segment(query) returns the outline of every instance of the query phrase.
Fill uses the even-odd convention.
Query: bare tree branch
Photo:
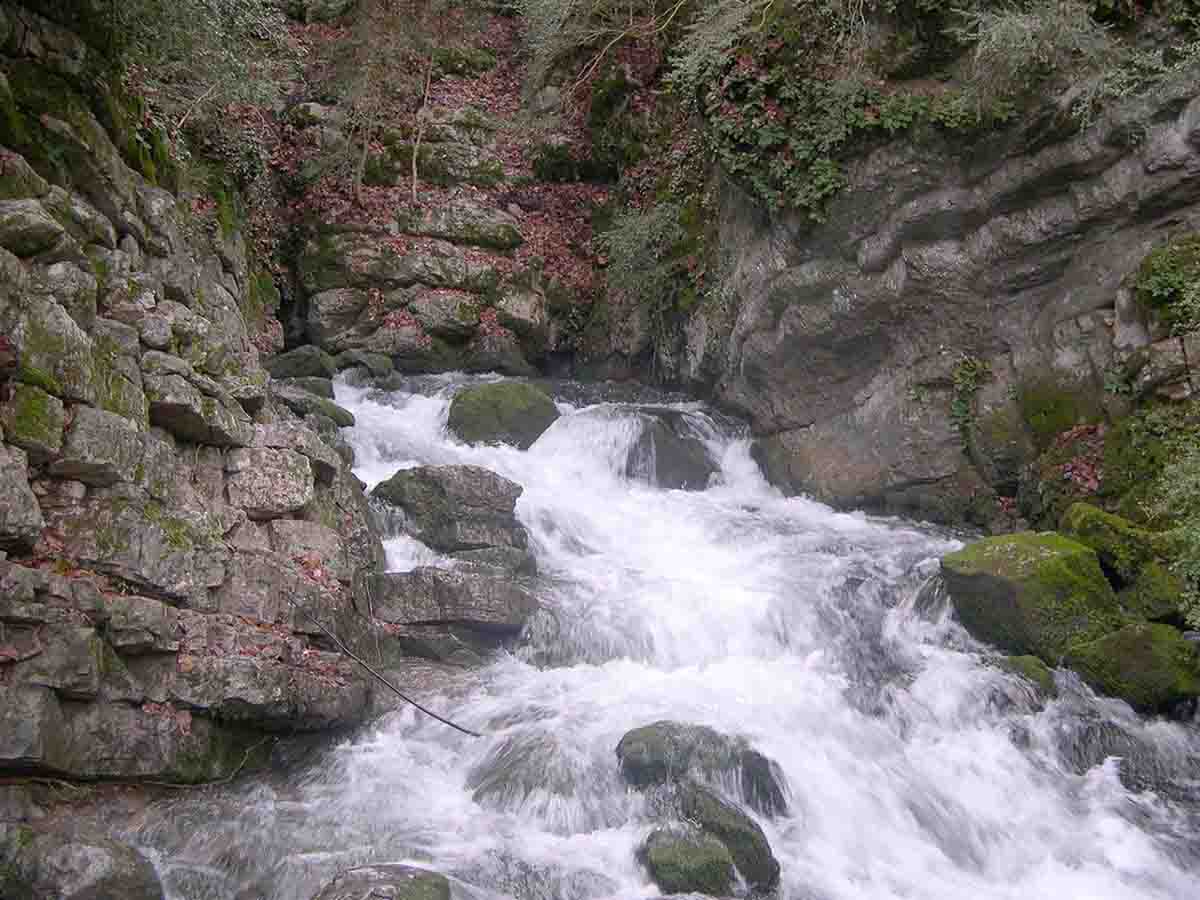
[[[407,696],[375,669],[352,651],[328,628],[312,614],[288,597],[288,602],[318,627],[339,649],[362,667],[374,678],[386,687],[399,698],[434,719],[464,734],[474,737],[482,737],[481,733],[473,731],[439,715]]]

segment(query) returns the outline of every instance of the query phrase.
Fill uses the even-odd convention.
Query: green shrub
[[[981,7],[962,11],[962,23],[952,30],[962,41],[973,46],[972,87],[983,100],[1025,94],[1048,77],[1066,72],[1098,71],[1120,59],[1121,50],[1106,28],[1093,18],[1087,6],[1074,0],[1041,0],[1026,6]]]

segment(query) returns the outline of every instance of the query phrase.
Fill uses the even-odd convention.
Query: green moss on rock
[[[1017,392],[1017,401],[1023,418],[1028,427],[1039,450],[1047,449],[1057,436],[1077,425],[1097,422],[1103,420],[1103,410],[1098,398],[1098,392],[1090,385],[1064,383],[1057,379],[1048,377],[1029,381],[1020,386]]]
[[[1157,624],[1132,624],[1093,641],[1073,643],[1067,661],[1088,683],[1101,692],[1126,700],[1134,708],[1144,712],[1164,712],[1177,702],[1200,696],[1200,658],[1195,644],[1184,639],[1179,631],[1169,625]]]
[[[771,890],[779,881],[780,867],[760,826],[744,813],[726,802],[710,789],[694,782],[681,786],[680,796],[682,816],[700,827],[702,831],[717,838],[727,848],[738,870],[750,885],[761,890]]]
[[[35,460],[52,455],[61,450],[65,417],[64,406],[60,400],[36,386],[16,382],[13,386],[11,399],[0,411],[0,420],[3,424],[6,440],[29,453]]]
[[[1028,655],[1006,657],[1000,660],[998,664],[1003,670],[1020,677],[1030,683],[1042,698],[1051,698],[1057,696],[1057,689],[1052,670],[1036,657]]]
[[[982,540],[942,559],[940,568],[961,623],[976,637],[1017,655],[1034,655],[1051,665],[1056,665],[1072,642],[1093,640],[1123,624],[1117,597],[1103,573],[1094,550],[1059,534],[1026,532]]]
[[[655,883],[665,894],[698,893],[710,896],[724,896],[729,894],[734,884],[734,872],[733,859],[727,847],[716,838],[691,830],[658,828],[649,835],[638,856]]]
[[[1130,585],[1119,592],[1118,598],[1127,615],[1133,618],[1146,621],[1176,623],[1182,620],[1185,589],[1185,583],[1158,561],[1151,561],[1144,566]]]
[[[466,443],[507,443],[527,450],[536,440],[560,415],[550,396],[531,385],[517,382],[503,382],[467,388],[455,395],[451,404],[447,424],[451,433]]]
[[[1153,533],[1138,527],[1128,520],[1086,503],[1079,502],[1071,505],[1064,514],[1059,528],[1062,532],[1096,551],[1101,563],[1124,583],[1133,582],[1147,564],[1156,558],[1161,540]]]

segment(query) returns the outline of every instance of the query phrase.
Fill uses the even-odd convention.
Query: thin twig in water
[[[288,602],[297,609],[312,622],[345,654],[360,665],[374,678],[390,690],[403,701],[413,706],[421,712],[442,723],[464,734],[474,737],[483,737],[480,733],[473,731],[435,713],[404,694],[381,674],[347,647],[337,636],[318,619],[289,597]]]

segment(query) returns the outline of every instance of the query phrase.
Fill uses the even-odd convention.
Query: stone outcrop
[[[1195,231],[1200,223],[1200,136],[1195,82],[1182,79],[1148,97],[1112,105],[1096,123],[1081,131],[1068,123],[1070,97],[972,145],[957,137],[893,141],[849,166],[847,189],[832,201],[824,223],[764,213],[728,183],[720,195],[720,290],[687,314],[676,343],[658,349],[659,368],[752,423],[767,474],[787,493],[805,493],[847,508],[863,506],[949,521],[989,523],[996,514],[994,498],[1014,496],[1024,468],[1056,433],[1098,418],[1119,399],[1102,390],[1119,375],[1136,395],[1184,396],[1195,389],[1194,336],[1172,337],[1136,302],[1130,285],[1145,254],[1173,233]],[[633,327],[643,311],[635,309],[608,325],[613,359],[636,360],[651,348],[651,330]]]
[[[382,568],[382,549],[360,484],[349,471],[336,437],[337,406],[290,384],[274,388],[259,352],[280,350],[277,331],[264,327],[252,292],[255,266],[240,235],[210,228],[126,149],[130,146],[101,101],[120,104],[87,78],[90,48],[71,33],[25,9],[4,7],[14,27],[0,31],[4,75],[0,77],[0,410],[0,770],[86,778],[144,778],[191,783],[223,777],[261,757],[268,734],[345,728],[363,720],[371,700],[366,678],[328,644],[311,616],[353,641],[372,626],[355,609],[368,577]]]
[[[424,180],[444,186],[431,191],[418,214],[399,208],[383,222],[378,216],[318,224],[304,245],[299,260],[304,319],[295,323],[295,330],[328,353],[367,352],[388,357],[399,371],[498,371],[512,375],[531,375],[559,340],[551,320],[549,290],[538,267],[517,258],[525,240],[522,210],[474,187],[495,188],[506,179],[495,124],[485,114],[469,109],[436,113],[424,136],[418,164]],[[401,128],[383,133],[379,152],[367,159],[366,180],[375,187],[406,185],[411,175],[414,149],[410,134]],[[321,132],[323,142],[344,142],[335,111],[324,107],[317,115],[308,103],[300,126]]]

